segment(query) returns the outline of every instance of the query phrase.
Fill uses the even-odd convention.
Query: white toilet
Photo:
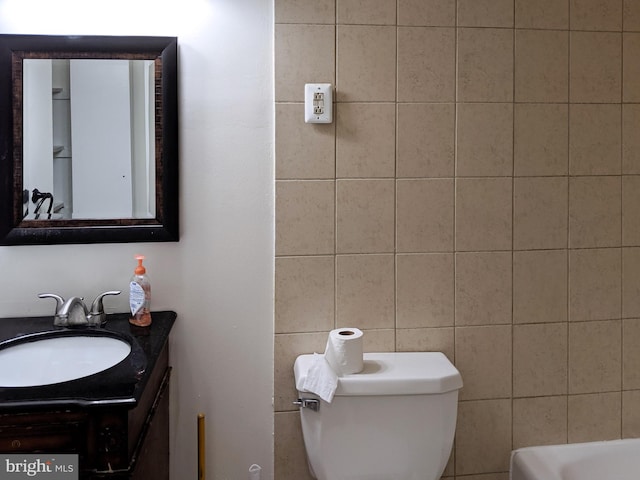
[[[340,377],[332,403],[327,403],[315,395],[301,390],[314,355],[301,355],[295,360],[294,371],[298,392],[303,435],[311,473],[317,480],[436,480],[440,478],[450,456],[456,425],[458,391],[462,386],[462,380],[459,372],[441,352],[405,352],[401,353],[364,353],[364,370],[359,373]]]

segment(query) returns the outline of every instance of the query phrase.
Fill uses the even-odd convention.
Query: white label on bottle
[[[130,282],[130,307],[132,315],[135,315],[143,306],[145,302],[145,293],[141,285],[136,282]]]

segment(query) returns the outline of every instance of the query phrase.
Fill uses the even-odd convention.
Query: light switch
[[[305,123],[332,123],[332,84],[305,84]]]

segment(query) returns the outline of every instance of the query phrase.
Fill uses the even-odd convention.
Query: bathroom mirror
[[[177,38],[173,37],[0,35],[0,245],[177,241],[179,237],[178,218]]]

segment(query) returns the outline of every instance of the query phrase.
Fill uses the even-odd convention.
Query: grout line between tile
[[[569,1],[568,4],[568,46],[567,59],[568,63],[567,74],[567,155],[566,163],[567,183],[567,219],[566,258],[566,267],[567,271],[566,282],[567,299],[566,302],[566,336],[567,340],[566,355],[566,380],[565,427],[564,432],[567,443],[569,439],[569,387],[570,365],[570,348],[571,344],[570,333],[570,316],[571,312],[570,307],[571,290],[570,259],[570,210],[571,212],[570,195],[571,186],[570,177],[570,153],[571,123],[570,119],[571,111],[571,15],[571,6]]]
[[[516,2],[514,1],[513,11],[512,52],[512,73],[512,114],[511,133],[512,137],[511,166],[511,178],[512,198],[511,239],[511,390],[510,394],[511,414],[510,442],[512,450],[514,447],[514,436],[515,410],[514,392],[515,374],[514,321],[514,288],[515,226],[515,123],[516,74],[516,29],[515,31],[516,15],[515,9]]]

